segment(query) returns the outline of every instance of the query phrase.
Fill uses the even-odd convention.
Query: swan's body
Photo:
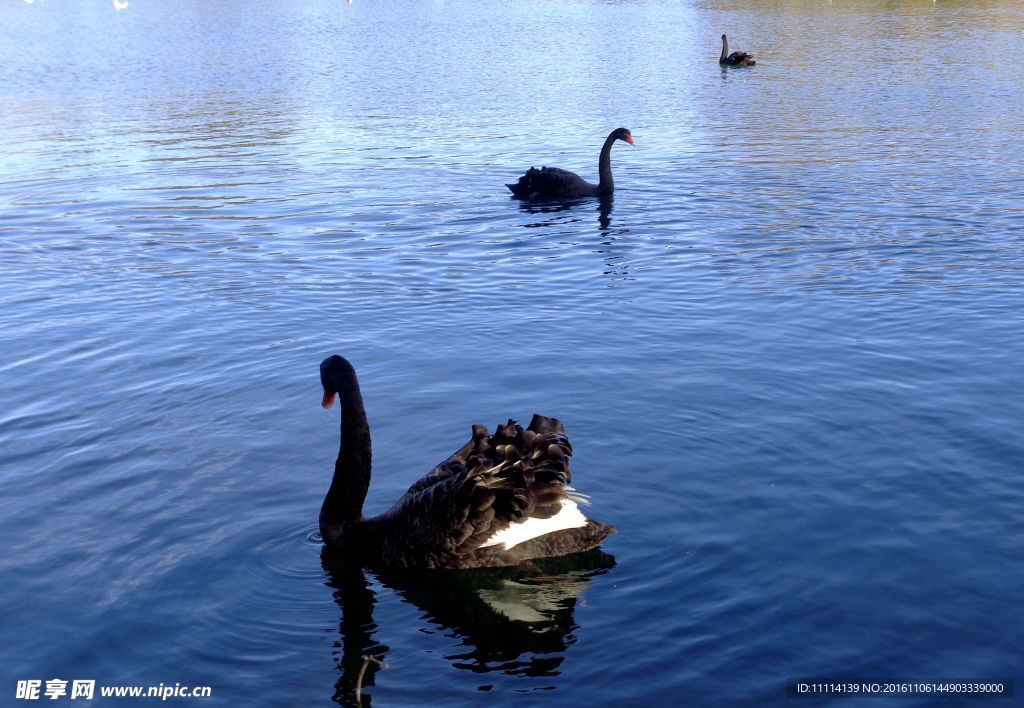
[[[634,144],[630,131],[623,127],[610,132],[603,145],[599,158],[599,184],[593,185],[572,172],[554,167],[531,168],[515,183],[506,185],[516,198],[531,200],[561,200],[595,196],[610,196],[614,190],[614,182],[611,171],[610,154],[611,148],[616,140],[622,140],[632,145]]]
[[[722,65],[737,66],[754,66],[756,63],[754,56],[745,52],[728,52],[728,42],[727,37],[724,33],[722,36],[722,50],[719,62]]]
[[[473,425],[472,440],[418,481],[387,511],[377,517],[363,518],[361,509],[369,485],[372,455],[369,429],[354,369],[340,356],[331,356],[320,365],[325,408],[339,395],[342,403],[341,445],[332,482],[320,512],[320,531],[326,545],[376,566],[395,568],[460,568],[513,565],[529,559],[580,552],[596,547],[615,528],[585,518],[577,505],[586,501],[570,485],[568,458],[572,449],[559,420],[536,415],[526,430],[511,420],[490,436],[484,426]]]

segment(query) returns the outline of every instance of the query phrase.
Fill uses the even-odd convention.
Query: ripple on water
[[[1024,91],[1021,73],[1000,69],[1023,24],[1021,3],[748,3],[460,2],[408,5],[261,2],[257,16],[245,4],[137,3],[117,14],[106,3],[0,3],[0,66],[9,67],[0,88],[0,338],[0,419],[3,637],[10,676],[210,684],[225,706],[350,703],[362,653],[382,654],[392,669],[371,669],[365,685],[380,704],[456,703],[520,704],[523,697],[593,703],[779,704],[785,677],[850,672],[909,676],[1013,674],[1020,637],[1021,409],[1023,113],[1007,109]],[[368,511],[375,513],[466,438],[468,424],[542,412],[563,418],[575,444],[574,475],[594,500],[593,515],[621,528],[605,545],[618,565],[432,580],[358,572],[323,561],[313,522],[337,446],[337,419],[320,411],[316,363],[337,350],[358,364],[376,445]],[[552,205],[518,204],[503,187],[531,165],[555,164],[594,179],[599,142],[617,124],[632,128],[636,149],[615,148],[615,199]],[[756,71],[722,71],[713,58],[723,26],[760,57]],[[930,58],[893,74],[891,38],[909,55]],[[825,52],[857,61],[808,62]],[[561,47],[559,62],[536,47]]]

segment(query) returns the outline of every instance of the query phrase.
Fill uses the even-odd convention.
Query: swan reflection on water
[[[592,201],[591,199],[576,199],[567,201],[535,202],[524,201],[519,203],[519,208],[523,213],[543,217],[538,220],[520,224],[525,228],[544,228],[563,223],[572,223],[582,221],[578,213],[568,213],[562,214],[562,212],[569,212],[575,207],[580,207]]]
[[[386,663],[389,647],[374,636],[382,633],[372,617],[377,598],[370,581],[375,580],[421,611],[423,620],[459,641],[459,646],[446,657],[454,667],[482,674],[493,672],[534,677],[557,676],[567,650],[575,640],[575,609],[593,577],[605,574],[615,565],[614,557],[597,549],[569,556],[539,559],[519,566],[456,571],[388,572],[370,575],[356,564],[348,563],[325,549],[321,555],[322,563],[340,610],[340,640],[335,643],[335,661],[340,673],[332,699],[346,706],[370,705],[371,695],[366,690],[374,685],[380,666],[370,661],[361,680],[361,702],[356,700],[356,689],[365,656],[371,655]]]
[[[600,230],[605,231],[610,228],[611,221],[610,217],[613,209],[613,198],[609,196],[600,198],[598,208]]]
[[[612,214],[614,207],[614,197],[611,195],[597,198],[595,207],[595,199],[579,199],[570,201],[536,202],[525,201],[520,203],[519,208],[523,213],[541,216],[542,219],[521,224],[524,228],[543,228],[585,221],[594,209],[597,213],[598,234],[600,238],[599,245],[594,250],[604,261],[603,275],[622,280],[632,280],[626,255],[630,248],[630,243],[626,238],[629,233],[629,227],[620,223],[616,226],[612,226]],[[582,245],[573,242],[573,246]]]
[[[588,205],[594,205],[594,200],[590,198],[564,201],[534,202],[525,201],[519,204],[520,211],[532,215],[539,215],[546,218],[521,224],[524,228],[546,228],[560,223],[571,223],[583,220],[580,212],[586,213]],[[613,196],[609,195],[597,198],[598,225],[601,230],[607,230],[612,222],[610,216],[613,210]],[[571,210],[580,210],[571,215],[553,216],[563,212],[567,212]]]

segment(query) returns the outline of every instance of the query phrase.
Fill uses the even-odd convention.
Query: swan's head
[[[625,128],[619,128],[612,132],[615,139],[625,141],[631,145],[635,145],[629,130]]]
[[[726,34],[722,34],[721,38],[723,42],[726,42],[727,40],[727,36]]]
[[[323,408],[328,409],[332,406],[338,393],[346,387],[351,381],[355,380],[355,371],[351,364],[345,359],[338,355],[332,355],[321,362],[320,369],[320,376],[323,389],[323,395],[322,404]]]

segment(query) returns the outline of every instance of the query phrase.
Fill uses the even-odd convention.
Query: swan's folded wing
[[[514,184],[507,185],[516,197],[532,199],[539,198],[559,198],[583,196],[593,193],[594,186],[589,184],[575,173],[559,168],[545,166],[540,169],[532,167]]]
[[[461,468],[463,467],[472,443],[468,443],[464,447],[436,466],[428,473],[409,487],[405,494],[399,501],[403,501],[407,496],[414,495],[438,483],[458,474]]]
[[[459,473],[474,450],[484,440],[488,439],[488,432],[485,426],[479,425],[472,425],[472,439],[445,460],[434,467],[431,471],[415,482],[397,502],[397,506],[407,501],[407,497],[412,496],[424,490]]]
[[[542,194],[560,193],[575,187],[584,180],[574,173],[560,168],[545,167],[540,170],[533,170],[532,181],[533,191]]]
[[[535,416],[526,431],[511,420],[489,437],[477,437],[475,428],[471,451],[463,462],[455,455],[414,485],[380,520],[386,527],[385,556],[434,557],[441,564],[441,557],[472,552],[481,546],[494,534],[531,517],[545,519],[558,513],[571,490],[565,488],[571,479],[567,462],[573,448],[557,419]]]

